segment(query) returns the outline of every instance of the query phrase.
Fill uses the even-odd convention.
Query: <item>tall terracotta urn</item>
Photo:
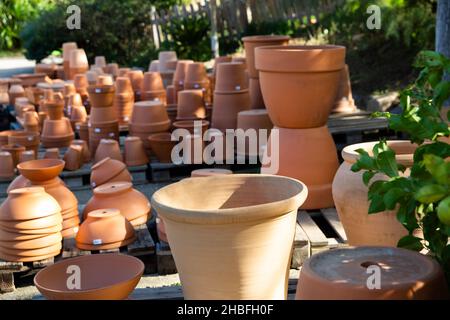
[[[355,172],[351,171],[351,166],[358,160],[359,154],[355,151],[362,148],[372,155],[372,149],[377,142],[368,142],[348,146],[343,149],[342,154],[344,161],[335,175],[333,183],[333,197],[339,216],[344,228],[350,245],[371,245],[396,246],[400,238],[408,234],[407,231],[396,218],[397,210],[387,211],[368,215],[369,204],[368,197],[368,188],[364,184],[362,178],[363,172]],[[390,147],[396,152],[396,161],[408,168],[412,166],[414,153],[417,146],[407,141],[396,141],[392,140],[387,142]],[[387,179],[382,175],[378,175],[373,178],[372,182],[381,179]],[[409,169],[404,174],[409,175]]]
[[[307,192],[306,186],[298,180],[280,176],[244,174],[246,175],[227,175],[199,178],[189,178],[162,188],[153,194],[152,205],[164,220],[166,232],[183,288],[183,294],[186,299],[286,299],[290,258],[295,229],[297,210],[306,198]]]

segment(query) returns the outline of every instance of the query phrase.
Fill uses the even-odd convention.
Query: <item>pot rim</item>
[[[95,188],[94,187],[93,193],[96,195],[105,196],[109,196],[113,194],[118,194],[126,192],[131,190],[133,186],[131,182],[119,181],[121,182],[111,182],[103,184]]]
[[[251,43],[253,42],[258,43],[263,42],[280,41],[284,41],[289,40],[292,38],[290,36],[284,35],[256,35],[252,36],[248,36],[244,37],[241,39],[244,43],[247,42]]]
[[[183,223],[198,224],[223,224],[242,223],[280,217],[299,208],[307,198],[308,192],[307,186],[301,181],[289,177],[266,174],[232,174],[207,177],[194,177],[184,179],[174,184],[169,185],[160,189],[153,194],[151,200],[151,205],[163,218]],[[285,199],[254,205],[222,209],[186,209],[182,207],[173,207],[160,202],[161,193],[177,185],[188,184],[194,181],[201,181],[207,184],[213,181],[229,179],[238,180],[243,178],[258,179],[270,178],[269,179],[283,180],[290,183],[297,190],[295,194]]]
[[[404,153],[396,154],[395,158],[397,162],[410,168],[413,164],[414,153],[418,146],[412,143],[408,140],[387,140],[387,145],[395,150],[395,147],[407,148],[412,151],[409,153]],[[363,149],[371,154],[372,148],[380,141],[372,141],[370,142],[366,142],[349,145],[344,148],[341,153],[344,161],[354,164],[359,158],[359,153],[356,152],[357,149]]]

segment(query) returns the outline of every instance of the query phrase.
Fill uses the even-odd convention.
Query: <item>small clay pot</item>
[[[59,149],[57,148],[48,148],[50,149],[46,149],[44,154],[43,159],[60,159]]]
[[[77,93],[78,93],[81,95],[87,95],[87,89],[89,85],[88,80],[85,74],[78,74],[74,76],[74,85],[76,89]]]
[[[181,120],[204,119],[206,116],[206,111],[204,102],[203,97],[203,90],[184,90],[178,92],[177,120]]]
[[[89,118],[89,122],[95,126],[100,124],[112,122],[116,122],[118,121],[118,117],[117,108],[116,108],[112,105],[108,107],[95,108],[91,108],[91,110]]]
[[[132,177],[126,168],[126,166],[123,162],[109,158],[105,158],[94,165],[93,164],[90,178],[91,186],[94,188],[106,183],[119,181],[130,182],[132,181]]]
[[[67,150],[65,154],[64,155],[65,166],[65,170],[74,171],[74,170],[78,170],[82,166],[83,162],[82,147],[77,145],[71,145]]]
[[[232,62],[232,57],[230,56],[219,56],[214,59],[213,71],[212,72],[214,78],[215,78],[217,73],[218,67],[219,64],[224,63],[228,63]]]
[[[114,86],[112,85],[90,85],[88,88],[88,92],[90,101],[93,108],[111,107],[113,105],[114,93]]]
[[[13,160],[13,158],[10,152],[5,151],[1,151],[0,154],[0,180],[9,180],[13,178],[15,174],[14,170],[15,168]]]
[[[332,250],[327,250],[313,256],[304,262],[297,285],[296,300],[425,300],[446,299],[450,297],[443,272],[438,263],[432,258],[410,250],[386,247],[354,247],[352,248],[339,248]],[[378,274],[377,286],[372,289],[369,275]]]
[[[70,79],[70,63],[71,51],[77,49],[77,44],[74,42],[65,42],[67,43],[63,43],[62,50],[63,48],[63,61],[64,77],[66,80]]]
[[[186,83],[199,83],[204,81],[207,80],[207,76],[206,69],[203,63],[199,62],[194,62],[188,64],[185,76],[184,83],[186,86]]]
[[[107,67],[104,67],[105,72],[112,75],[112,76],[116,78],[118,76],[119,70],[119,65],[116,63],[110,63],[105,66]]]
[[[251,109],[265,109],[265,106],[261,91],[259,79],[257,78],[250,78],[249,81],[249,88],[251,104]]]
[[[171,141],[171,133],[158,133],[154,134],[148,135],[148,139],[151,149],[161,163],[172,163],[171,157],[171,153],[173,149],[177,143],[177,141]]]
[[[127,166],[139,166],[147,164],[149,160],[146,154],[144,146],[142,141],[139,137],[129,136],[125,139],[124,146],[124,154],[125,162]]]
[[[45,103],[45,108],[47,115],[50,120],[60,120],[64,115],[64,100],[59,96],[61,95],[54,95],[54,100],[50,101],[47,100]]]
[[[83,212],[83,217],[87,218],[88,214],[92,211],[107,207],[111,208],[118,209],[123,216],[129,221],[135,220],[143,216],[149,216],[151,207],[149,201],[145,195],[137,190],[132,188],[132,183],[128,182],[114,182],[110,183],[104,184],[93,190],[94,194],[92,198],[87,203]]]
[[[126,77],[118,77],[116,80],[115,87],[116,85],[116,94],[122,94],[126,93],[129,94],[133,93],[133,88],[131,84],[130,78]]]
[[[25,162],[27,161],[34,160],[36,159],[36,155],[34,151],[35,150],[25,150],[27,151],[22,151],[19,156],[19,163]]]
[[[141,91],[159,91],[164,90],[164,87],[163,82],[161,76],[158,72],[146,72],[144,75],[142,87]]]
[[[185,78],[189,63],[193,63],[193,60],[178,60],[178,61],[175,72],[173,78],[173,85],[177,88],[181,88],[181,90],[183,89],[184,85]]]
[[[159,60],[152,60],[149,65],[148,71],[153,72],[159,72]]]
[[[0,131],[0,146],[8,144],[9,138],[9,136],[15,132],[15,130],[7,130],[3,131]]]
[[[70,59],[69,63],[70,69],[69,79],[73,79],[76,74],[83,73],[87,72],[89,70],[89,66],[87,57],[85,51],[82,49],[75,49],[71,51],[70,55]]]
[[[236,148],[238,156],[239,155],[258,156],[262,156],[264,151],[265,145],[265,141],[260,141],[259,136],[262,130],[266,130],[268,138],[273,125],[268,115],[267,110],[263,109],[254,109],[252,110],[242,111],[238,113],[237,122],[237,129],[241,129],[245,131],[251,129],[255,130],[256,135],[258,142],[256,150],[251,150],[249,142],[247,139],[237,139],[237,144]]]
[[[90,123],[86,122],[75,123],[75,129],[77,132],[80,139],[86,141],[89,145],[89,124]]]
[[[100,255],[88,255],[64,260],[45,268],[38,272],[34,279],[34,283],[43,296],[50,300],[124,300],[130,295],[138,283],[144,271],[145,267],[141,260],[132,256],[117,254],[102,254]],[[85,272],[82,278],[80,290],[72,290],[67,288],[67,270],[70,265],[75,265]]]
[[[72,145],[82,146],[82,159],[84,163],[86,163],[90,162],[91,158],[91,156],[87,142],[83,140],[73,140],[72,143]]]
[[[90,154],[95,155],[97,148],[99,144],[102,139],[113,139],[117,141],[119,140],[119,126],[118,121],[114,121],[110,122],[100,123],[95,124],[89,123],[89,142]]]
[[[60,148],[64,147],[68,147],[75,136],[69,119],[64,117],[60,120],[45,120],[42,131],[41,139],[42,145],[46,148],[52,148],[56,147]]]
[[[88,81],[89,86],[96,85],[97,83],[98,73],[94,71],[89,71],[85,73],[86,77]]]
[[[144,73],[140,70],[130,70],[127,74],[131,82],[133,90],[136,94],[136,92],[141,92],[143,84],[144,77]]]
[[[159,67],[159,71],[162,72],[172,71],[174,70],[174,66],[172,62],[177,61],[177,55],[175,51],[160,51],[158,57]]]
[[[243,43],[244,41],[245,54],[247,61],[247,67],[251,78],[258,78],[259,74],[257,68],[255,68],[255,48],[262,46],[274,46],[287,45],[289,41],[290,37],[289,36],[275,35],[257,35],[255,36],[250,36],[242,38]]]
[[[96,151],[95,155],[94,160],[95,163],[108,157],[123,162],[123,159],[118,142],[116,140],[108,139],[102,139],[99,144]]]
[[[103,56],[96,56],[95,59],[95,66],[98,67],[102,68],[106,67],[106,58]]]
[[[191,173],[191,177],[205,177],[222,175],[226,175],[233,174],[232,170],[214,168],[212,169],[201,169],[193,170]]]
[[[22,85],[12,85],[9,90],[8,95],[9,93],[9,104],[11,105],[15,105],[16,99],[20,97],[25,97],[25,91]]]
[[[167,131],[170,127],[170,121],[167,114],[165,107],[161,102],[157,101],[142,101],[135,103],[132,114],[130,124],[130,128],[134,131],[149,133]]]
[[[39,134],[40,130],[40,125],[38,113],[34,111],[26,111],[24,115],[24,125],[25,132],[35,133]]]
[[[203,134],[207,130],[209,126],[209,122],[205,120],[180,120],[182,121],[177,121],[173,123],[174,128],[177,129],[185,129],[189,131],[189,133],[194,134],[194,133],[199,134]]]
[[[11,133],[8,138],[8,142],[13,145],[15,144],[23,146],[28,150],[34,151],[34,152],[37,157],[40,141],[40,137],[38,132],[14,131],[16,132]]]
[[[66,106],[68,101],[68,100],[70,96],[76,93],[76,89],[74,84],[73,82],[71,83],[65,83],[64,86],[63,93],[63,97],[65,98]]]
[[[166,101],[167,105],[172,105],[177,103],[177,91],[174,85],[168,85],[166,89]]]
[[[123,68],[119,68],[119,72],[118,76],[121,77],[126,77],[128,73],[131,69],[130,68],[122,67]]]
[[[156,91],[142,91],[141,94],[141,101],[158,101],[164,104],[165,106],[166,102],[166,91],[164,90],[160,90]]]
[[[251,109],[250,108],[250,96],[248,90],[241,93],[225,94],[214,93],[214,104],[212,112],[212,121],[211,126],[220,130],[224,131],[227,129],[236,129],[237,125],[237,117],[239,112]]]
[[[1,151],[9,152],[11,154],[14,166],[15,167],[18,165],[19,161],[20,153],[26,150],[27,149],[23,146],[16,144],[8,144],[6,145],[2,145],[0,148]]]
[[[248,90],[248,84],[247,77],[245,73],[245,69],[243,64],[239,63],[231,62],[226,63],[220,63],[217,67],[217,74],[215,84],[215,93],[220,93],[224,94],[231,93],[240,93]]]
[[[112,75],[99,75],[97,78],[97,85],[113,85],[114,83]]]
[[[87,112],[85,106],[81,105],[82,106],[71,106],[71,114],[70,119],[72,126],[73,129],[75,130],[76,123],[84,122],[87,121],[87,116],[88,118]]]

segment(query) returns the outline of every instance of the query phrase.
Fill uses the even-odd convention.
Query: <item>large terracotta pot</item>
[[[308,196],[301,209],[316,209],[334,207],[332,195],[332,184],[334,176],[339,166],[336,147],[332,138],[326,126],[323,127],[308,129],[293,129],[279,128],[275,127],[271,132],[271,137],[274,133],[274,129],[278,129],[279,141],[273,141],[279,149],[279,157],[276,153],[277,149],[272,143],[273,138],[270,138],[263,159],[262,173],[270,173],[295,178],[305,183],[308,188]],[[269,160],[266,155],[271,155],[272,162],[268,165]],[[278,171],[277,168],[276,161],[278,161]]]
[[[59,120],[53,120],[47,119],[44,121],[41,138],[42,144],[45,148],[57,148],[68,147],[75,136],[71,124],[70,120],[64,117]]]
[[[245,68],[243,64],[234,62],[229,62],[227,63],[220,63],[217,67],[217,74],[215,84],[215,93],[220,93],[224,94],[231,93],[240,93],[244,91],[248,91],[248,81],[245,72]]]
[[[156,156],[159,161],[163,163],[172,163],[171,157],[171,153],[173,149],[177,143],[177,141],[171,141],[171,133],[157,133],[149,135],[148,139],[151,149]]]
[[[158,72],[145,72],[143,80],[142,91],[159,91],[164,90],[164,87],[163,82],[161,76]]]
[[[296,300],[422,300],[449,299],[449,294],[443,271],[437,262],[431,258],[410,250],[386,247],[355,247],[353,248],[342,248],[327,250],[313,256],[304,263],[300,275],[297,287]],[[369,278],[378,276],[378,287],[374,287],[377,283]]]
[[[104,208],[111,208],[118,209],[123,216],[130,222],[144,216],[148,217],[151,209],[149,201],[145,195],[137,190],[132,188],[132,183],[128,182],[113,182],[111,183],[104,184],[94,189],[93,193],[94,193],[93,197],[89,200],[84,209],[83,214],[84,218],[87,218],[88,214],[93,211]]]
[[[307,196],[306,186],[300,182],[291,178],[263,175],[225,175],[205,178],[189,178],[160,189],[152,195],[152,205],[164,220],[167,235],[183,288],[183,294],[186,299],[286,299],[290,259],[296,224],[297,210]]]
[[[177,102],[178,100],[177,111],[177,120],[181,120],[204,119],[206,116],[206,111],[204,102],[203,97],[203,90],[184,90],[178,92],[178,97]]]
[[[290,37],[289,36],[275,35],[259,35],[255,36],[250,36],[242,38],[243,43],[244,41],[245,54],[247,62],[247,67],[251,78],[258,78],[258,71],[255,67],[255,48],[262,46],[270,46],[287,45],[289,41]]]
[[[126,299],[134,289],[138,283],[144,271],[145,267],[141,260],[132,256],[117,254],[101,254],[99,255],[88,255],[64,260],[45,268],[38,272],[34,279],[34,283],[38,289],[47,299],[54,300],[117,300]],[[78,266],[82,271],[81,284],[81,290],[72,290],[67,287],[67,271],[69,267],[74,265]]]
[[[130,124],[130,130],[133,134],[138,132],[143,133],[149,134],[157,132],[162,132],[168,130],[170,127],[170,120],[164,105],[159,101],[143,101],[135,103],[132,114]]]
[[[356,144],[345,147],[342,153],[344,161],[335,175],[333,183],[333,196],[336,207],[348,239],[349,245],[371,245],[396,246],[401,237],[407,235],[407,231],[396,218],[397,211],[387,211],[368,215],[369,204],[368,197],[368,189],[364,184],[362,178],[363,172],[352,172],[351,167],[357,160],[360,157],[356,150],[361,148],[372,154],[372,148],[377,142],[364,143]],[[413,162],[413,155],[417,146],[412,144],[408,141],[388,141],[388,145],[396,152],[396,160],[408,168],[412,166]],[[378,174],[372,181],[387,178]],[[404,173],[409,175],[409,169]]]
[[[337,95],[342,70],[345,66],[345,47],[341,46],[323,45],[325,46],[283,46],[259,47],[255,49],[256,67],[259,71],[261,89],[265,104],[274,125],[286,128],[306,128],[319,127],[326,124]]]
[[[127,74],[131,82],[135,95],[139,96],[142,89],[143,81],[144,77],[144,73],[140,70],[130,70]]]
[[[89,70],[89,66],[87,57],[85,51],[82,49],[74,49],[70,51],[70,56],[69,67],[70,65],[69,79],[73,79],[76,74],[81,74],[86,72]]]
[[[120,181],[127,182],[132,182],[132,176],[128,171],[125,164],[123,162],[109,158],[105,158],[92,166],[92,169],[90,179],[91,187],[94,188],[106,183],[111,182],[116,182]]]

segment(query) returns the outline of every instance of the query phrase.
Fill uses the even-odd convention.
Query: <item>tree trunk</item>
[[[446,0],[439,0],[438,2],[436,18],[436,39],[435,37],[436,45],[436,51],[441,53],[450,58],[450,1]]]

